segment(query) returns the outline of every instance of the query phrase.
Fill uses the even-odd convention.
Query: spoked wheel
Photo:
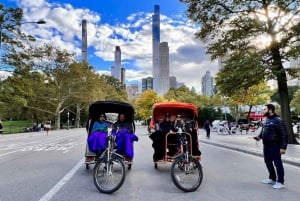
[[[176,187],[185,192],[190,192],[194,191],[201,185],[203,177],[202,167],[200,163],[197,159],[193,158],[192,157],[190,161],[186,161],[183,157],[179,157],[174,160],[171,167],[171,177]]]
[[[125,166],[123,160],[117,157],[113,158],[110,162],[100,158],[97,162],[94,168],[93,176],[94,182],[95,185],[100,192],[108,194],[112,193],[116,191],[121,187],[124,182],[125,178]]]

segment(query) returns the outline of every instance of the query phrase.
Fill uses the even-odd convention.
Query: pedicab
[[[133,141],[137,141],[137,138],[135,134],[134,113],[134,109],[132,105],[128,103],[117,101],[96,101],[89,106],[89,120],[87,126],[87,135],[88,133],[86,148],[85,157],[94,159],[90,161],[85,160],[86,168],[89,169],[89,165],[94,164],[93,176],[95,185],[100,192],[105,193],[112,193],[121,187],[125,179],[126,170],[125,166],[128,165],[128,169],[131,169],[133,156]],[[108,132],[103,132],[92,131],[93,125],[99,118],[100,114],[105,114],[107,119],[105,121],[108,128]],[[120,114],[125,115],[126,119],[125,123],[131,126],[132,130],[130,131],[125,131],[120,128],[117,120]],[[124,141],[125,145],[120,142],[120,140]],[[127,158],[129,154],[132,158]],[[127,140],[127,136],[129,136],[129,140]],[[121,137],[126,136],[126,139]],[[127,146],[126,149],[122,146]]]
[[[197,121],[198,115],[198,108],[193,104],[181,102],[168,102],[164,103],[157,103],[153,105],[152,112],[152,118],[149,126],[156,131],[149,135],[153,142],[152,146],[154,149],[153,159],[155,168],[158,168],[158,164],[171,163],[171,178],[176,187],[185,192],[191,192],[196,190],[201,185],[203,177],[202,166],[200,162],[201,158],[201,152],[199,148],[198,133],[198,125]],[[160,127],[162,121],[163,122],[166,114],[170,115],[171,124],[174,129],[167,133],[163,133]]]

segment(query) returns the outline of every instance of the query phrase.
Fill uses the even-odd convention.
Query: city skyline
[[[26,0],[5,0],[1,2],[7,7],[19,7],[24,9],[24,21],[35,21],[43,19],[48,22],[44,25],[38,26],[29,24],[21,27],[23,31],[36,36],[37,38],[37,43],[50,42],[63,49],[73,52],[78,56],[78,60],[82,61],[82,20],[86,18],[87,26],[87,60],[89,64],[95,67],[97,72],[110,75],[112,66],[114,65],[114,50],[116,46],[120,46],[122,50],[122,62],[121,66],[126,69],[126,84],[141,82],[141,78],[152,76],[152,31],[151,24],[154,5],[159,5],[160,9],[160,42],[168,42],[170,54],[170,76],[175,76],[178,82],[185,83],[186,86],[190,88],[194,86],[197,92],[201,92],[201,78],[208,69],[214,76],[218,69],[217,61],[211,62],[208,55],[205,54],[204,44],[193,36],[198,29],[196,25],[190,23],[185,14],[186,10],[186,5],[176,0],[172,0],[158,1],[150,0],[146,3],[134,0],[121,1],[113,0],[107,2],[92,1],[84,2],[63,0],[58,2],[47,0],[32,1]]]

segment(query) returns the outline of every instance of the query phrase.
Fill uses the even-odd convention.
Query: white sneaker
[[[276,184],[274,183],[276,182],[271,179],[265,179],[261,181],[262,183],[267,184]]]
[[[282,183],[278,182],[276,182],[272,187],[275,189],[279,189],[284,188],[284,185]]]

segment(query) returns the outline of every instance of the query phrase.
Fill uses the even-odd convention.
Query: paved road
[[[286,164],[286,188],[278,191],[274,190],[271,186],[261,184],[260,180],[266,178],[266,171],[262,158],[221,147],[222,145],[231,143],[231,147],[246,147],[251,144],[255,149],[256,145],[250,138],[250,134],[246,136],[220,136],[213,132],[210,140],[205,139],[203,130],[200,130],[200,144],[203,155],[201,162],[203,167],[204,177],[203,183],[197,191],[190,193],[184,193],[175,187],[170,178],[170,164],[161,164],[156,170],[152,161],[152,152],[151,141],[146,133],[146,127],[137,126],[137,134],[139,138],[139,142],[135,144],[135,154],[133,168],[127,172],[125,183],[118,191],[111,195],[106,195],[98,192],[92,181],[92,169],[86,171],[83,158],[86,137],[84,129],[80,129],[52,131],[49,136],[41,133],[30,133],[0,137],[0,201],[91,201],[95,200],[116,201],[126,200],[131,201],[158,201],[167,200],[180,201],[184,200],[191,201],[203,200],[208,201],[263,201],[267,200],[278,201],[284,200],[295,201],[300,198],[299,185],[300,187],[299,174],[300,170],[298,166]],[[207,143],[217,142],[218,146]],[[261,144],[257,149],[262,149]],[[237,142],[242,143],[237,146]]]
[[[216,132],[211,132],[211,136],[210,139],[207,139],[205,130],[201,129],[200,130],[200,142],[205,143],[213,145],[231,149],[255,155],[262,156],[263,152],[262,153],[263,147],[262,142],[256,142],[253,138],[253,137],[258,135],[260,131],[260,129],[259,129],[253,132],[249,131],[247,135],[245,132],[241,135],[239,131],[237,134],[229,135],[223,135],[219,134]],[[300,166],[300,145],[295,145],[289,144],[287,148],[287,152],[286,154],[282,156],[283,161],[286,163],[298,166]]]

